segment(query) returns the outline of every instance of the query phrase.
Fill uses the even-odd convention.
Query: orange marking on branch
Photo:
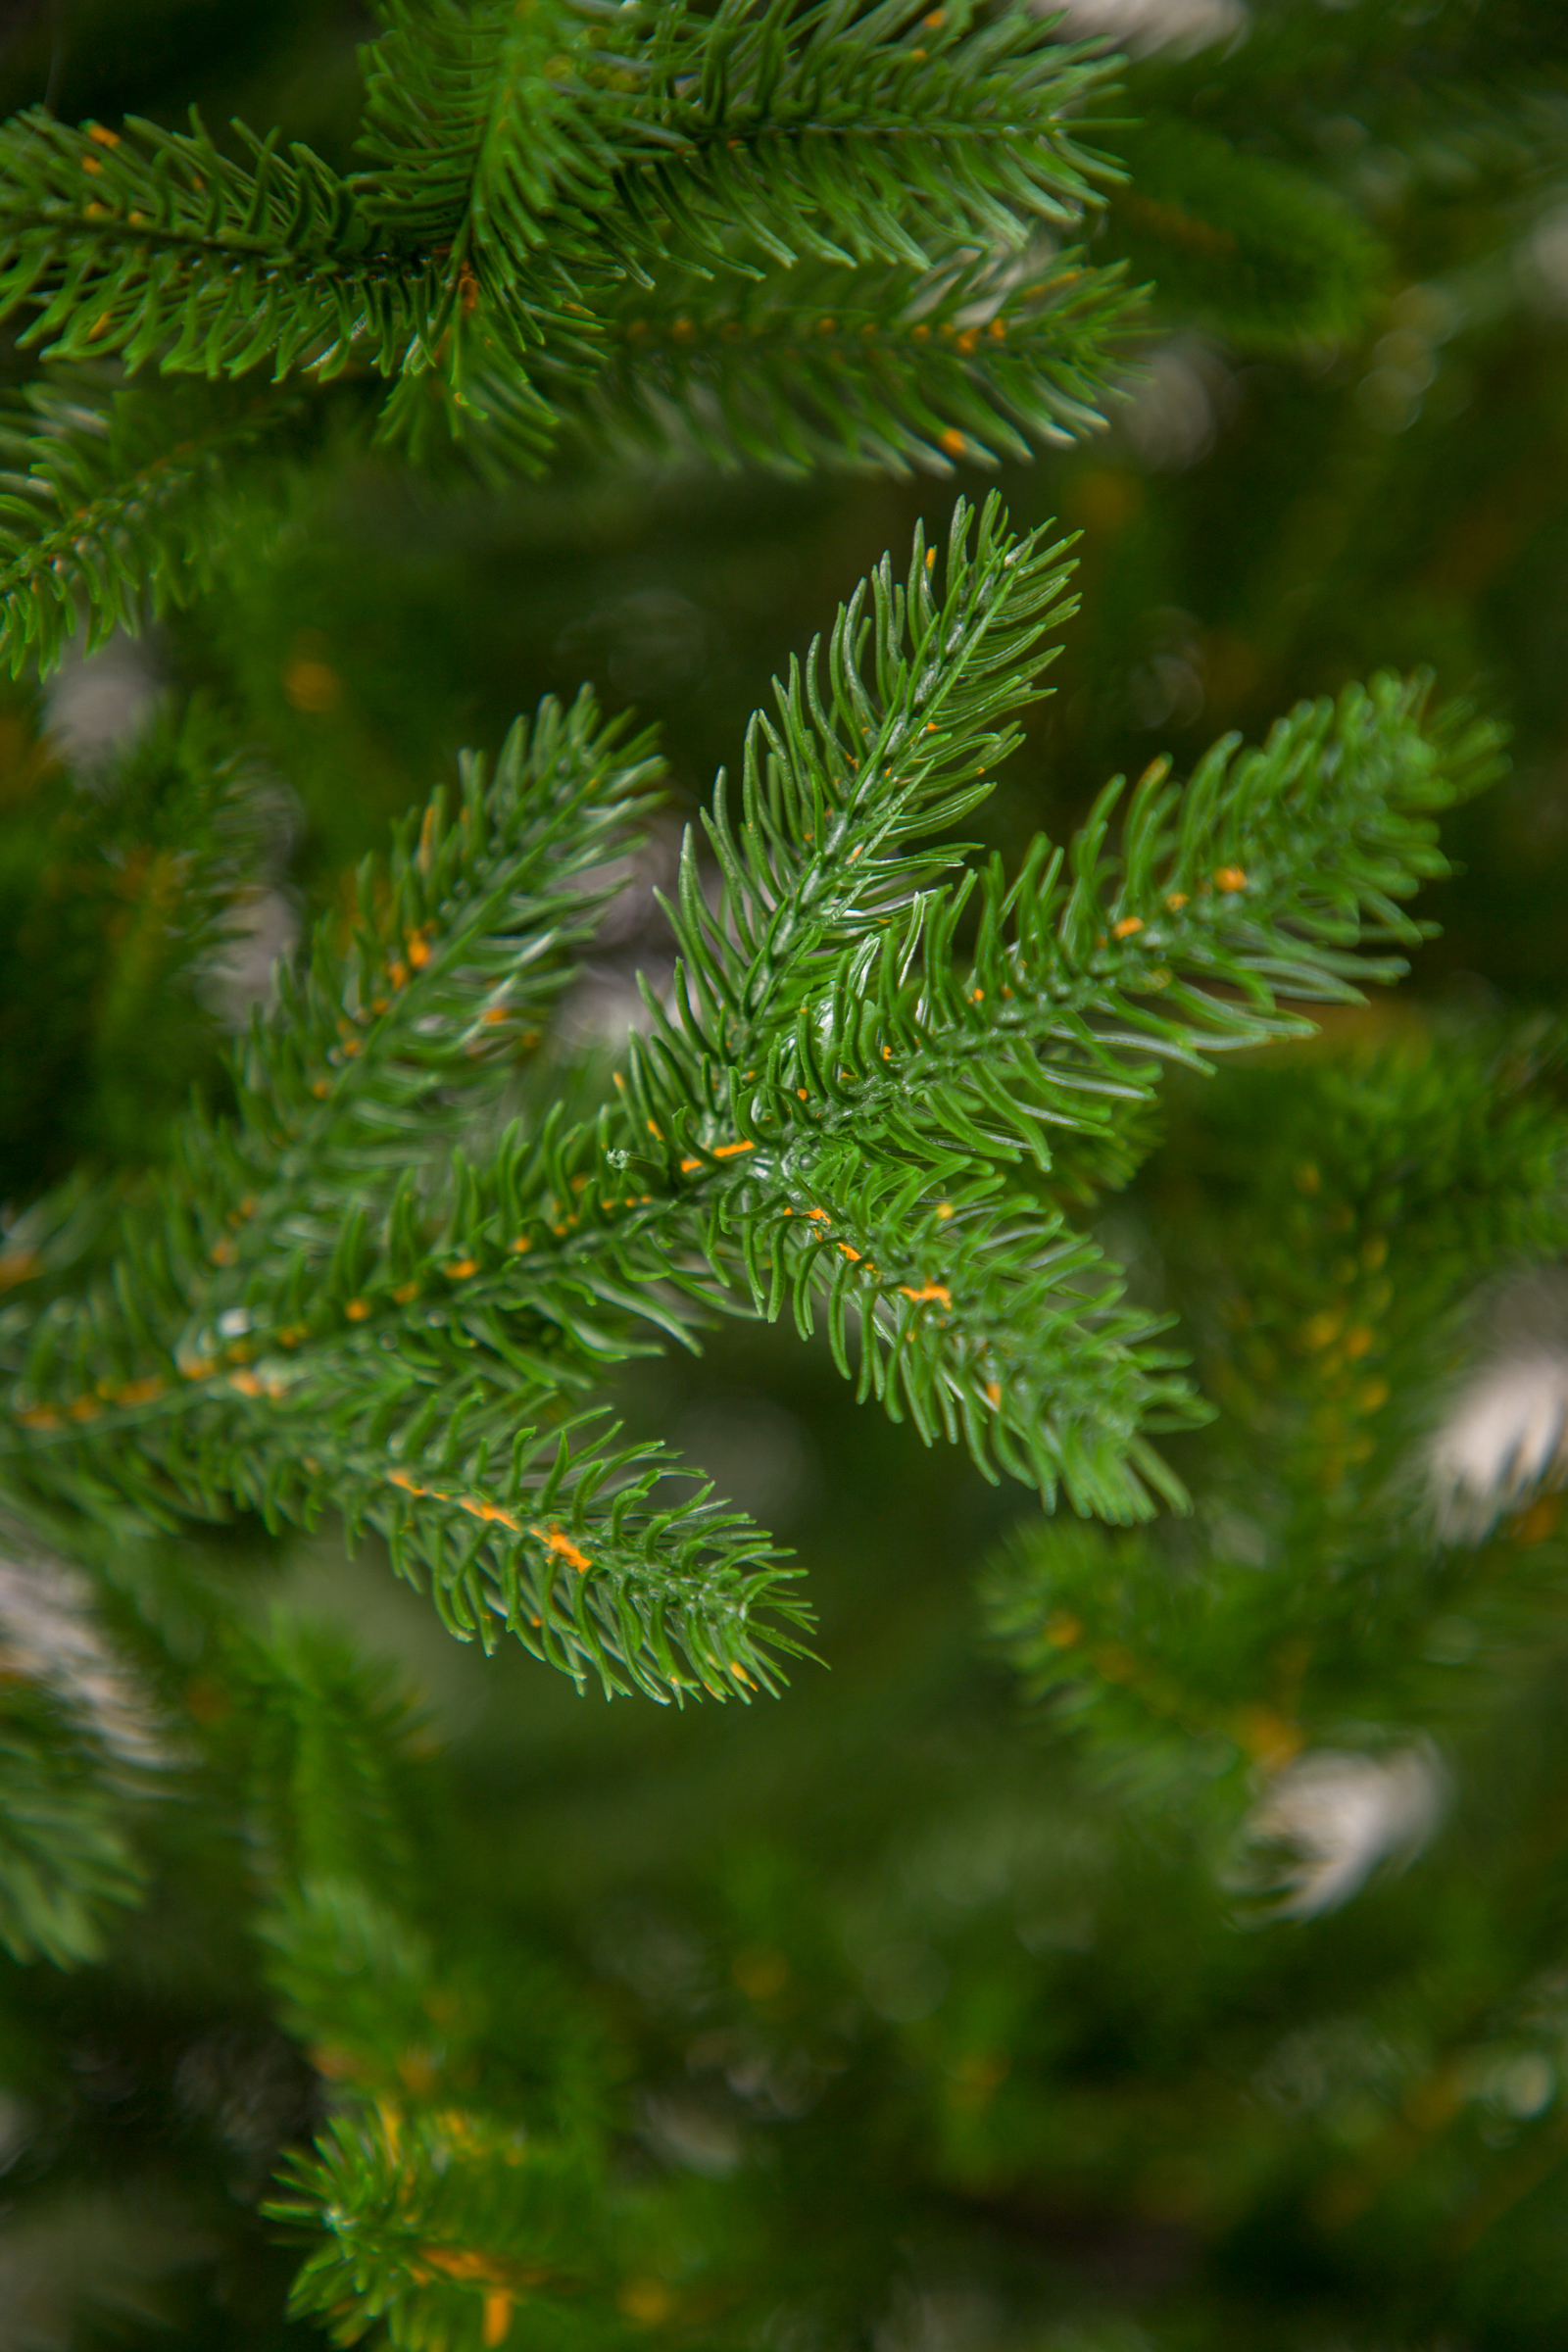
[[[1244,869],[1236,865],[1227,865],[1216,869],[1213,878],[1215,886],[1221,891],[1229,893],[1240,892],[1248,886],[1248,877]]]
[[[592,1564],[590,1558],[553,1522],[548,1530],[533,1525],[529,1532],[544,1543],[550,1552],[563,1558],[581,1575],[587,1573]]]
[[[477,1261],[469,1256],[451,1262],[442,1269],[447,1278],[455,1281],[467,1279],[477,1271]]]
[[[153,1376],[126,1384],[118,1391],[115,1400],[122,1405],[137,1405],[155,1400],[163,1395],[165,1384],[159,1377]]]
[[[487,1524],[500,1523],[514,1532],[520,1532],[520,1523],[501,1507],[484,1500],[460,1496],[460,1508]]]
[[[360,1322],[368,1319],[372,1311],[370,1302],[362,1298],[356,1298],[347,1302],[344,1309],[345,1316],[351,1321]]]
[[[248,1370],[238,1370],[229,1375],[229,1386],[246,1396],[259,1396],[266,1393],[263,1381],[256,1373]]]
[[[928,1283],[921,1287],[900,1286],[901,1294],[915,1303],[933,1301],[947,1307],[952,1305],[951,1292],[945,1285]]]
[[[426,2245],[419,2248],[419,2260],[436,2271],[456,2279],[480,2282],[504,2283],[509,2275],[498,2259],[473,2250]]]
[[[1112,926],[1112,937],[1119,940],[1133,936],[1145,927],[1143,918],[1135,916],[1126,916]]]

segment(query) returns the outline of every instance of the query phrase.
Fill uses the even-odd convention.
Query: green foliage
[[[0,1193],[19,1205],[79,1162],[100,1174],[159,1157],[192,1081],[213,1071],[213,1049],[198,991],[224,946],[277,806],[277,789],[233,745],[214,710],[198,701],[162,709],[128,749],[85,777],[71,780],[15,712],[5,753],[5,824],[0,833],[0,1022],[30,1042],[26,1055],[7,1055],[0,1077]],[[35,1247],[18,1229],[7,1245],[13,1253]]]
[[[1332,346],[1354,337],[1365,327],[1387,281],[1388,255],[1349,207],[1335,203],[1317,182],[1272,157],[1239,151],[1231,142],[1172,111],[1109,135],[1131,180],[1114,204],[1111,235],[1134,277],[1157,284],[1159,314],[1209,330],[1245,351],[1283,354],[1312,343]]]
[[[112,1650],[94,1620],[90,1591],[82,1577],[44,1556],[8,1516],[0,1582],[0,1942],[17,1962],[44,1959],[63,1969],[103,1958],[119,1915],[143,1900],[149,1880],[138,1820],[172,1759],[149,1699]]]
[[[918,536],[904,587],[885,564],[750,735],[737,821],[720,794],[707,827],[721,880],[710,901],[689,840],[673,918],[683,958],[647,1040],[631,1040],[617,1107],[510,1127],[484,1155],[455,1150],[462,1098],[493,1091],[507,1038],[530,1047],[594,913],[571,880],[603,858],[651,767],[583,703],[514,732],[491,782],[471,760],[455,822],[438,797],[382,876],[367,864],[347,950],[332,918],[235,1061],[233,1121],[194,1116],[152,1201],[131,1211],[110,1283],[13,1309],[11,1447],[24,1491],[100,1513],[220,1512],[232,1496],[275,1524],[311,1522],[327,1503],[387,1539],[398,1571],[430,1591],[450,1631],[490,1647],[502,1626],[564,1672],[662,1698],[774,1687],[802,1614],[772,1544],[741,1515],[671,1491],[675,1460],[586,1427],[568,1400],[726,1295],[808,1331],[821,1307],[843,1371],[850,1310],[861,1318],[859,1392],[1082,1511],[1127,1520],[1182,1494],[1148,1436],[1201,1414],[1100,1253],[1049,1200],[1053,1130],[1087,1138],[1126,1173],[1126,1107],[1148,1102],[1157,1062],[1279,1034],[1274,992],[1340,1000],[1400,965],[1354,956],[1357,943],[1420,936],[1396,902],[1441,865],[1430,812],[1488,779],[1494,737],[1454,717],[1422,731],[1423,690],[1385,683],[1287,720],[1257,755],[1222,742],[1179,796],[1153,768],[1133,797],[1118,859],[1103,854],[1114,785],[1067,862],[1039,843],[1011,890],[997,867],[980,883],[978,951],[965,969],[954,939],[972,882],[943,883],[957,852],[929,839],[975,808],[1034,688],[1042,634],[1062,612],[1062,551],[1042,533],[1015,541],[994,502],[974,532],[960,508],[941,580]]]
[[[734,276],[707,292],[700,308],[665,277],[620,295],[601,368],[563,403],[574,444],[665,454],[671,447],[728,468],[740,463],[801,472],[819,465],[888,472],[948,471],[954,460],[984,464],[1027,456],[1035,443],[1067,441],[1097,424],[1101,355],[1110,332],[1137,318],[1137,300],[1071,248],[1039,257],[1038,274],[1018,286],[1016,261],[959,261],[937,275],[917,266],[868,267],[846,284],[842,265],[805,259],[780,277]],[[684,306],[668,317],[671,294]]]
[[[1155,595],[1183,498],[1228,542],[1240,501],[1134,473],[1136,432],[1062,479],[1113,651],[1082,662],[1042,730],[1040,676],[1070,610],[1067,541],[995,504],[876,565],[753,723],[688,843],[623,1047],[582,1043],[602,922],[662,775],[647,737],[547,701],[333,893],[321,838],[360,839],[424,753],[530,700],[517,678],[519,615],[612,612],[639,573],[632,514],[662,471],[659,528],[687,543],[673,466],[886,474],[1058,451],[1095,426],[1133,320],[1124,268],[1161,279],[1156,322],[1282,363],[1234,394],[1249,430],[1297,385],[1290,357],[1350,388],[1391,264],[1314,61],[1325,24],[1365,35],[1375,82],[1414,36],[1261,0],[1226,60],[1136,70],[1142,128],[1098,125],[1107,69],[1023,7],[388,0],[348,106],[312,148],[128,120],[74,132],[39,112],[0,151],[0,299],[44,375],[25,385],[1,508],[10,656],[28,680],[62,653],[157,614],[170,713],[119,760],[76,779],[16,726],[7,840],[8,1028],[27,1034],[25,1082],[9,1075],[0,1472],[18,1509],[94,1565],[171,1735],[181,1803],[144,1802],[156,1760],[104,1696],[105,1645],[55,1625],[75,1681],[28,1655],[3,1592],[0,2074],[48,2121],[8,2185],[74,2177],[115,2139],[136,2190],[208,2162],[189,2241],[225,2248],[158,2320],[196,2351],[357,2340],[613,2352],[650,2330],[690,2343],[1250,2346],[1379,2342],[1535,2352],[1560,2335],[1561,1463],[1518,1444],[1496,1491],[1453,1510],[1435,1432],[1479,1348],[1470,1297],[1568,1250],[1555,1029],[1396,1014],[1377,1053],[1300,1051],[1321,1013],[1332,1037],[1436,927],[1408,902],[1453,872],[1441,825],[1497,772],[1498,731],[1435,697],[1427,670],[1343,685],[1385,656],[1288,660],[1276,594],[1235,620],[1228,673],[1219,602]],[[828,1344],[796,1350],[794,1398],[827,1470],[822,1507],[794,1501],[845,1706],[601,1713],[591,1752],[529,1652],[582,1689],[664,1702],[778,1690],[802,1650],[795,1571],[648,1423],[764,1492],[769,1318]],[[233,910],[255,884],[269,806],[233,744],[270,693],[329,819],[310,848],[326,906],[273,1003],[221,1058],[198,1011]],[[1218,741],[1149,761],[1148,697],[1069,814],[1102,710],[1132,709],[1141,631],[1190,621]],[[707,587],[714,739],[755,603],[760,636],[797,592],[743,480]],[[1042,1702],[1020,1730],[964,1653],[954,1564],[1004,1522],[966,1468],[1021,1480],[1055,1516],[1015,1531],[985,1588],[993,1643]],[[1350,514],[1339,477],[1279,431],[1285,520],[1253,560]],[[800,595],[815,608],[903,524],[837,491],[845,518]],[[229,2251],[258,2202],[302,2257],[289,2316]],[[1431,501],[1434,531],[1491,548],[1538,500],[1535,470],[1499,521],[1464,477]],[[491,688],[425,696],[441,656],[412,644],[407,580]],[[1056,847],[1025,811],[1044,745],[1063,779]],[[633,462],[523,500],[515,483],[562,450],[575,466]],[[1319,1918],[1430,1838],[1405,1886]],[[407,1650],[432,1689],[427,1713],[373,1656]],[[1414,668],[1432,653],[1417,598],[1390,644]],[[1421,58],[1455,56],[1457,4],[1429,13]],[[1376,1833],[1325,1859],[1339,1796]],[[705,737],[671,705],[674,790]],[[408,468],[508,499],[409,496]],[[404,696],[359,694],[351,636]],[[340,1522],[360,1568],[298,1537]],[[821,1401],[834,1375],[857,1380],[853,1416]],[[184,705],[183,685],[220,681],[224,706]]]
[[[206,403],[149,388],[112,397],[41,394],[42,430],[12,431],[24,466],[0,509],[0,574],[12,666],[56,661],[83,596],[92,637],[200,590],[247,497],[263,534],[280,499],[278,462],[320,437],[321,386],[353,378],[336,408],[428,466],[454,445],[493,483],[539,468],[564,426],[593,444],[647,431],[673,399],[699,448],[769,463],[935,466],[1095,424],[1107,348],[1127,311],[1116,276],[1058,254],[1105,174],[1068,126],[1104,73],[1020,12],[977,24],[959,8],[926,30],[896,6],[643,7],[613,12],[563,0],[528,7],[400,0],[365,61],[364,170],[344,176],[306,147],[235,126],[236,155],[193,119],[187,133],[139,120],[74,130],[35,110],[0,132],[0,317],[23,315],[21,340],[55,365],[121,360],[126,371],[232,380],[233,397]],[[976,242],[996,254],[1039,246],[1039,285],[1009,314],[995,265],[976,264]],[[878,338],[876,368],[834,366],[825,337]]]
[[[36,1688],[11,1682],[6,1689],[0,1736],[0,1941],[16,1961],[46,1959],[63,1968],[102,1957],[116,1911],[140,1900],[146,1870],[127,1833],[124,1797],[106,1776],[103,1754],[63,1708]]]
[[[1208,1389],[1222,1408],[1209,1443],[1206,1527],[1131,1540],[1042,1524],[1016,1541],[987,1587],[991,1629],[1038,1695],[1048,1698],[1107,1768],[1167,1792],[1172,1777],[1200,1792],[1227,1770],[1233,1805],[1250,1760],[1277,1769],[1298,1750],[1397,1743],[1419,1732],[1457,1737],[1502,1699],[1521,1645],[1548,1639],[1560,1619],[1568,1563],[1552,1507],[1480,1531],[1454,1515],[1430,1456],[1433,1431],[1454,1407],[1456,1381],[1473,1359],[1475,1287],[1559,1256],[1568,1245],[1561,1182],[1568,1119],[1555,1083],[1561,1044],[1512,1030],[1497,1038],[1439,1034],[1390,1045],[1354,1060],[1250,1071],[1180,1124],[1163,1171],[1169,1186],[1200,1184],[1206,1213],[1186,1219],[1171,1267]]]
[[[109,390],[103,376],[29,385],[0,426],[0,443],[14,464],[0,479],[0,589],[8,618],[8,657],[12,675],[54,667],[86,608],[85,649],[91,651],[119,625],[135,631],[147,613],[161,614],[211,589],[226,546],[248,531],[263,549],[284,520],[266,495],[279,458],[298,451],[318,423],[294,391],[250,385],[241,389]],[[260,459],[247,480],[242,461]]]
[[[318,2216],[331,2214],[330,2234],[307,2259],[293,2296],[295,2312],[326,2318],[332,2342],[354,2343],[384,2319],[391,2344],[415,2352],[449,2346],[469,2352],[504,2341],[515,2305],[525,2305],[531,2340],[552,2346],[604,2339],[607,2315],[583,2304],[584,2269],[597,2255],[596,2182],[578,2151],[513,2132],[488,2132],[459,2114],[407,2126],[386,2116],[334,2124],[313,2157],[296,2160],[285,2179],[293,2194],[273,2202],[277,2220],[318,2227]]]
[[[526,2297],[534,2323],[581,2333],[580,2293],[606,2268],[604,2169],[594,2125],[599,2066],[592,2035],[548,1970],[486,1923],[453,1920],[434,1899],[441,1873],[433,1836],[431,1742],[404,1693],[331,1629],[282,1619],[236,1652],[238,1712],[220,1743],[244,1759],[264,1899],[255,1924],[285,2018],[346,2102],[285,2169],[271,2213],[312,2246],[295,2287],[294,2309],[327,2317],[334,2341],[355,2342],[380,2318],[401,2345],[498,2341],[502,2317]]]

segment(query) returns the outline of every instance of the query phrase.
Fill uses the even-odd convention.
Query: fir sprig
[[[355,427],[429,468],[459,459],[495,483],[540,468],[563,432],[595,445],[629,440],[797,468],[813,462],[943,468],[1094,429],[1128,298],[1116,271],[1090,269],[1063,249],[1112,172],[1081,148],[1071,125],[1105,73],[1022,11],[977,26],[957,8],[911,26],[904,8],[854,4],[604,9],[588,0],[539,0],[522,14],[497,0],[399,0],[366,64],[365,169],[343,175],[306,148],[235,126],[236,155],[195,120],[181,132],[137,120],[72,129],[37,110],[0,130],[0,310],[52,368],[118,360],[127,371],[239,380],[229,403],[80,388],[42,407],[0,513],[0,573],[12,664],[54,662],[83,602],[93,637],[199,593],[247,502],[246,538],[263,542],[280,495],[276,458],[319,442],[323,385],[341,382]]]
[[[1190,1103],[1171,1149],[1174,1182],[1200,1169],[1206,1203],[1166,1257],[1206,1386],[1218,1401],[1204,1541],[1116,1538],[1041,1522],[1011,1543],[985,1581],[989,1624],[1030,1690],[1103,1768],[1166,1792],[1180,1780],[1196,1797],[1228,1750],[1230,1806],[1246,1801],[1250,1765],[1275,1772],[1305,1748],[1394,1746],[1419,1734],[1454,1740],[1492,1704],[1522,1651],[1556,1637],[1568,1585],[1556,1496],[1476,1527],[1449,1524],[1431,1485],[1431,1442],[1475,1355],[1474,1298],[1489,1283],[1558,1258],[1568,1241],[1562,1192],[1568,1122],[1552,1080],[1561,1039],[1443,1025],[1341,1061],[1293,1058],[1237,1075],[1220,1101]],[[1521,1385],[1534,1412],[1543,1407],[1539,1344]],[[1492,1440],[1506,1469],[1507,1431]]]
[[[593,916],[572,889],[652,771],[584,703],[514,737],[492,783],[470,762],[455,820],[437,799],[383,876],[367,866],[348,954],[329,926],[238,1057],[236,1120],[191,1123],[152,1223],[132,1224],[116,1290],[12,1316],[20,1474],[81,1509],[219,1510],[237,1497],[274,1522],[311,1520],[328,1500],[383,1536],[456,1634],[489,1642],[503,1625],[567,1673],[662,1697],[766,1687],[801,1616],[766,1538],[700,1494],[672,1499],[665,1456],[574,1434],[572,1419],[608,1369],[719,1305],[826,1321],[846,1372],[852,1310],[860,1319],[860,1393],[1082,1510],[1124,1521],[1182,1492],[1148,1441],[1201,1414],[1150,1319],[1121,1305],[1119,1277],[1052,1195],[1054,1134],[1115,1178],[1160,1064],[1301,1029],[1280,999],[1340,999],[1402,967],[1358,947],[1420,935],[1397,902],[1442,865],[1432,813],[1492,773],[1495,738],[1456,716],[1424,721],[1425,687],[1389,681],[1297,712],[1254,754],[1226,738],[1178,794],[1157,762],[1133,795],[1117,856],[1106,850],[1114,784],[1065,858],[1037,843],[1010,888],[1000,868],[954,879],[962,846],[938,838],[982,799],[1037,688],[1045,633],[1065,612],[1063,548],[1045,530],[1014,538],[997,502],[956,514],[943,569],[918,533],[905,582],[884,564],[750,730],[738,810],[720,790],[706,827],[718,871],[710,889],[688,839],[672,914],[681,953],[670,996],[629,1045],[617,1104],[508,1132],[474,1159],[456,1153],[440,1094],[496,1066],[495,1039],[543,1020]],[[971,895],[981,914],[971,958],[956,943]]]
[[[30,385],[0,416],[0,610],[10,672],[52,668],[81,622],[88,651],[119,626],[136,632],[146,618],[189,603],[212,586],[224,550],[242,529],[260,556],[286,516],[273,480],[279,457],[310,454],[326,419],[295,389],[259,386],[115,390],[99,379],[68,377]]]
[[[331,374],[361,354],[393,372],[433,305],[434,264],[412,268],[374,255],[347,183],[322,161],[298,144],[283,158],[276,137],[249,140],[250,166],[225,155],[196,119],[186,133],[132,119],[119,131],[98,123],[74,130],[39,110],[15,118],[0,133],[0,315],[26,306],[35,312],[22,335],[56,362],[122,357],[132,369],[154,361],[166,371],[236,375],[270,365],[274,381],[303,367]]]
[[[786,276],[729,277],[708,288],[666,266],[607,303],[608,339],[602,366],[589,379],[564,382],[558,398],[572,437],[662,450],[680,442],[709,462],[805,468],[821,463],[898,472],[1025,457],[1034,441],[1067,441],[1095,428],[1100,418],[1104,370],[1138,305],[1115,272],[1087,270],[1075,248],[1041,255],[1037,270],[966,259],[949,270],[799,263]]]

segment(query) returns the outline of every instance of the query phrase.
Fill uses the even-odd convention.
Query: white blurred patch
[[[741,2131],[735,2118],[717,2105],[695,2098],[650,2096],[644,2106],[644,2133],[656,2151],[667,2163],[708,2178],[723,2179],[736,2170],[745,2154]]]
[[[1218,42],[1240,37],[1250,24],[1250,13],[1241,0],[1034,0],[1034,14],[1054,13],[1064,4],[1067,21],[1061,29],[1067,37],[1103,39],[1136,56],[1147,56],[1160,50],[1187,57]]]
[[[1116,421],[1139,463],[1149,471],[1183,471],[1207,454],[1214,444],[1230,373],[1213,348],[1195,336],[1178,336],[1161,343],[1143,357],[1141,375],[1130,385],[1130,402],[1116,413]]]
[[[45,726],[67,763],[76,768],[97,766],[135,736],[157,698],[162,682],[145,647],[118,629],[98,651],[86,656],[74,647],[67,652],[45,694]]]
[[[619,1056],[633,1033],[647,1035],[654,1019],[631,974],[617,967],[586,970],[563,999],[556,1020],[556,1034],[564,1050],[572,1056],[606,1051]],[[660,987],[660,997],[668,1003],[667,989]],[[649,976],[661,981],[664,976],[656,969]]]
[[[1447,1801],[1448,1779],[1435,1750],[1423,1744],[1383,1757],[1328,1749],[1309,1753],[1282,1771],[1249,1816],[1244,1835],[1249,1854],[1231,1880],[1235,1887],[1265,1899],[1268,1917],[1308,1918],[1340,1907],[1382,1866],[1405,1867],[1434,1834]]]
[[[241,894],[229,908],[224,943],[212,958],[202,976],[201,993],[210,1009],[230,1031],[245,1029],[252,1007],[270,1008],[275,1000],[277,965],[293,955],[300,933],[299,911],[288,892],[264,885]]]
[[[144,1690],[111,1649],[95,1620],[92,1590],[86,1578],[57,1562],[35,1556],[0,1556],[0,1673],[38,1683],[53,1692],[119,1762],[133,1767],[156,1767],[171,1761],[163,1731]]]
[[[1426,1460],[1427,1488],[1440,1532],[1446,1540],[1480,1542],[1501,1516],[1524,1508],[1543,1491],[1561,1486],[1568,1477],[1568,1277],[1554,1270],[1541,1269],[1495,1293],[1482,1307],[1488,1349],[1482,1362],[1457,1391],[1430,1442]]]
[[[950,2282],[917,2288],[906,2280],[895,2289],[888,2315],[875,2326],[872,2338],[875,2352],[985,2352],[1006,2339],[1004,2314],[994,2298],[969,2282]]]
[[[1568,1355],[1543,1350],[1493,1365],[1462,1391],[1431,1446],[1430,1474],[1441,1526],[1446,1535],[1479,1541],[1501,1514],[1524,1506],[1544,1486],[1560,1484],[1568,1470]]]

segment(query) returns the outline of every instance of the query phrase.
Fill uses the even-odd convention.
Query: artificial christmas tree
[[[172,704],[72,777],[13,722],[6,1248],[4,2051],[16,2198],[0,2247],[18,2343],[178,2330],[179,2341],[1138,2343],[1546,2343],[1558,2326],[1556,1788],[1562,1343],[1542,1268],[1563,1250],[1557,1030],[1466,1002],[1375,1024],[1356,1005],[1431,929],[1404,902],[1448,871],[1437,820],[1496,780],[1498,733],[1418,676],[1312,693],[1251,749],[1128,761],[1058,853],[1024,821],[1008,767],[1071,606],[1071,548],[990,503],[904,532],[746,731],[740,768],[670,858],[650,739],[587,695],[545,701],[341,879],[425,741],[435,766],[494,589],[476,514],[612,546],[614,499],[657,514],[660,464],[949,468],[1093,428],[1140,313],[1085,232],[1119,136],[1133,172],[1103,241],[1178,249],[1174,316],[1272,354],[1353,335],[1379,303],[1384,252],[1319,175],[1184,122],[1183,71],[1245,105],[1302,40],[1296,9],[1231,61],[1146,73],[1147,128],[1105,123],[1106,60],[1016,9],[396,7],[367,56],[360,163],[270,140],[25,116],[6,133],[6,288],[32,351],[6,511],[11,658],[27,674],[85,633],[163,616]],[[674,604],[620,590],[605,623],[654,683],[711,664]],[[312,938],[274,981],[235,977],[303,825]],[[388,561],[342,565],[345,480],[375,505]],[[1126,477],[1081,470],[1093,577]],[[641,945],[648,977],[635,1020],[594,1004]],[[447,681],[391,729],[402,652]],[[421,632],[406,580],[430,561],[454,613]],[[626,900],[663,862],[668,933]],[[384,682],[338,650],[369,612]],[[519,469],[557,477],[511,511]]]

